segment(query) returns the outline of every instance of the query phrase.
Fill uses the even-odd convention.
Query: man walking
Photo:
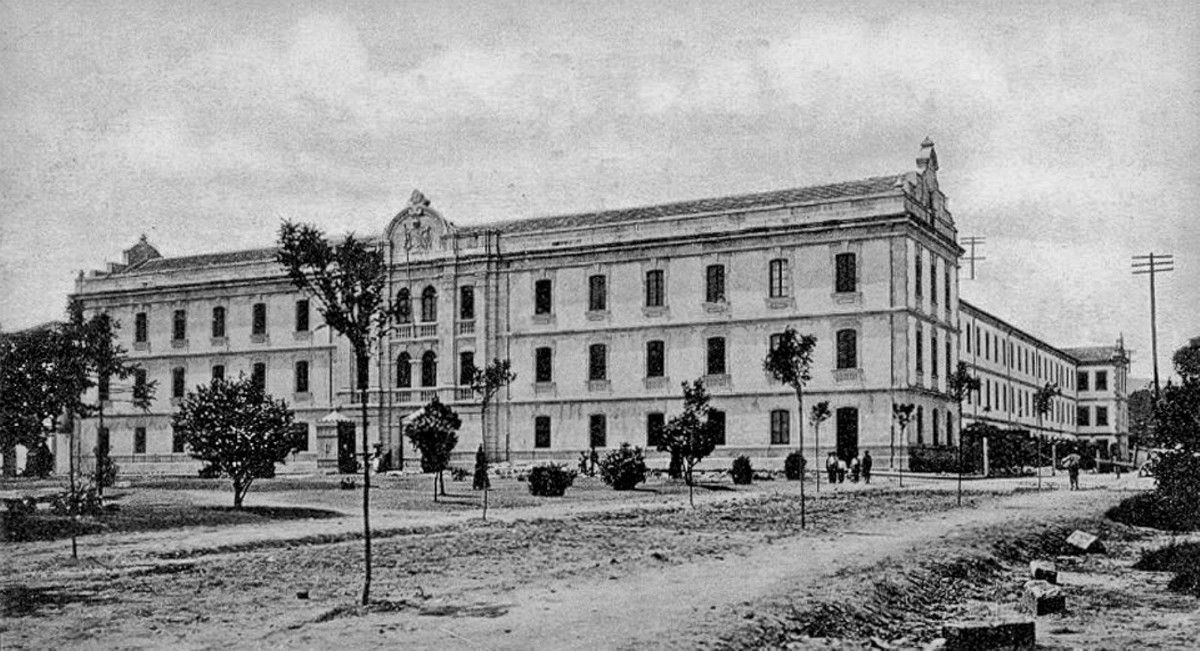
[[[869,451],[865,451],[862,458],[861,465],[861,470],[864,484],[870,484],[871,473],[873,465],[873,460]]]

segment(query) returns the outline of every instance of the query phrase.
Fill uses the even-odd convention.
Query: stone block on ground
[[[1097,536],[1088,533],[1080,530],[1076,530],[1067,538],[1067,543],[1080,553],[1105,553],[1105,549],[1103,544]]]
[[[1030,562],[1030,574],[1032,579],[1046,581],[1052,584],[1057,584],[1057,578],[1058,574],[1056,566],[1052,561],[1035,560]]]
[[[1023,649],[1034,649],[1036,641],[1035,623],[1031,620],[1016,620],[1014,621],[970,622],[949,623],[942,627],[942,637],[945,641],[945,649],[950,650]]]
[[[1065,595],[1061,589],[1043,580],[1032,580],[1025,583],[1022,604],[1025,610],[1031,614],[1037,616],[1061,612],[1065,610]]]

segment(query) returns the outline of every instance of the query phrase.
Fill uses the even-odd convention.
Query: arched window
[[[422,322],[437,322],[437,292],[433,286],[428,286],[422,291],[421,304],[421,318]]]
[[[396,384],[397,388],[410,388],[412,385],[412,370],[411,357],[408,352],[403,352],[397,357],[396,366]]]
[[[406,288],[401,288],[397,293],[396,297],[397,309],[397,316],[400,323],[404,324],[411,323],[412,319],[412,309],[410,291]]]
[[[424,387],[432,387],[437,385],[437,356],[435,352],[431,351],[427,351],[422,355],[421,384]]]

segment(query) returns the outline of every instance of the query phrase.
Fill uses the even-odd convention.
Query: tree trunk
[[[104,479],[103,474],[104,470],[102,462],[108,455],[108,450],[100,448],[98,439],[97,446],[95,477],[97,494],[98,501],[103,504],[103,493]],[[99,432],[104,430],[103,400],[98,401],[98,402],[98,437],[99,439]]]
[[[486,456],[486,409],[488,398],[485,393],[481,405],[481,445]],[[483,519],[486,520],[487,507],[488,503],[488,494],[490,481],[487,480],[487,469],[485,464],[484,472],[485,474],[485,480],[483,484]]]
[[[957,498],[957,505],[961,506],[962,501],[963,459],[962,450],[963,452],[963,437],[962,404],[960,399],[958,406],[958,423],[960,428],[958,440],[958,475]],[[948,427],[948,436],[952,436],[952,432]]]
[[[814,464],[819,463],[820,459],[819,452],[819,423],[814,423]],[[816,488],[816,492],[819,493],[820,487],[820,468],[816,466],[813,467],[818,471],[815,474]],[[803,481],[803,471],[802,469],[801,477],[801,481]]]
[[[369,604],[372,573],[371,533],[369,516],[370,466],[368,438],[368,428],[369,422],[367,401],[368,397],[368,377],[359,370],[358,381],[361,397],[362,437],[363,455],[363,496],[362,500],[363,516],[365,573],[361,602],[364,606]],[[359,353],[357,361],[360,369],[369,363],[369,357]]]
[[[71,547],[72,559],[77,559],[77,538],[76,534],[78,527],[78,495],[76,481],[76,458],[75,451],[76,445],[75,426],[72,422],[70,435],[68,439],[69,472],[71,504],[71,516],[72,520],[71,535]],[[57,429],[57,417],[52,420],[53,429]]]
[[[243,502],[245,490],[242,484],[238,479],[234,478],[233,481],[234,507],[237,510],[241,510],[243,506]]]
[[[799,448],[802,455],[803,443],[803,424],[804,418],[802,391],[797,389],[796,393],[798,404],[799,423],[798,424]],[[801,517],[801,528],[806,529],[806,499],[804,483],[804,474],[802,471],[800,479]]]

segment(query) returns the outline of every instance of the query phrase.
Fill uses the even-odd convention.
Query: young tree
[[[689,488],[689,504],[694,508],[694,489],[693,472],[696,465],[714,451],[717,443],[717,431],[715,425],[709,418],[709,406],[710,398],[700,378],[690,383],[682,382],[684,407],[682,413],[673,417],[665,424],[657,450],[670,452],[682,461],[684,479]]]
[[[488,474],[488,463],[486,454],[483,444],[478,447],[475,459],[475,465],[473,477],[473,489],[484,491],[482,520],[486,520],[488,504],[488,492],[490,488],[490,480]]]
[[[980,389],[980,380],[969,372],[966,362],[959,360],[956,371],[948,377],[948,385],[950,396],[957,404],[958,425],[960,429],[958,441],[958,472],[957,503],[961,507],[962,483],[963,418],[962,403],[966,396],[973,392],[977,393]]]
[[[810,421],[814,428],[814,459],[819,464],[821,460],[819,452],[819,431],[820,425],[832,416],[828,401],[822,401],[812,406],[810,416]],[[816,482],[816,490],[819,494],[820,476],[820,467],[815,474]]]
[[[803,443],[803,388],[811,378],[812,359],[817,340],[813,335],[801,335],[792,327],[788,325],[783,333],[772,336],[768,352],[763,362],[764,370],[776,380],[791,387],[795,393],[798,405],[798,446],[802,451]],[[806,525],[806,501],[803,478],[801,478],[800,490],[801,494],[801,523],[803,529]]]
[[[461,419],[453,409],[439,401],[436,397],[426,405],[406,427],[406,433],[413,444],[421,453],[421,466],[423,472],[435,473],[433,498],[437,502],[439,483],[443,494],[445,494],[443,472],[448,466],[451,454],[458,441],[457,431],[461,425]]]
[[[1047,383],[1033,395],[1033,406],[1038,422],[1039,431],[1035,439],[1036,445],[1036,451],[1035,470],[1037,474],[1037,489],[1041,491],[1041,475],[1042,451],[1043,444],[1042,439],[1042,428],[1045,415],[1050,412],[1053,405],[1053,399],[1061,393],[1056,383]]]
[[[368,410],[369,370],[373,349],[390,329],[400,305],[391,301],[386,291],[387,265],[382,249],[357,239],[351,234],[334,247],[317,227],[286,222],[281,225],[276,260],[285,270],[293,284],[314,298],[319,312],[327,325],[347,339],[350,344],[356,367],[356,383],[361,408],[363,471],[364,585],[361,602],[366,606],[370,599],[371,571],[371,538],[369,510],[370,476],[368,433]]]
[[[899,404],[893,403],[892,408],[893,414],[893,418],[900,427],[901,446],[902,452],[906,450],[907,446],[907,442],[906,431],[915,410],[915,405],[911,403]],[[903,488],[903,463],[898,469],[899,485]],[[894,460],[895,445],[893,440],[891,453],[892,457],[889,461],[889,467],[895,467]]]
[[[283,400],[275,400],[250,378],[243,375],[235,380],[214,379],[209,386],[200,386],[186,395],[172,421],[173,428],[187,443],[190,455],[230,478],[232,482],[234,508],[241,509],[244,497],[256,477],[273,474],[275,464],[285,463],[287,456],[297,451],[299,447],[292,411]]]
[[[495,358],[483,368],[471,368],[471,378],[470,386],[473,392],[480,400],[481,441],[486,441],[487,422],[486,417],[488,407],[491,400],[505,387],[512,383],[518,377],[511,370],[510,360]],[[490,484],[487,479],[486,455],[484,461],[482,486],[479,486],[478,467],[475,482],[477,490],[483,488],[484,516],[486,518],[486,509]],[[477,465],[480,458],[477,454]],[[481,454],[483,449],[481,445]]]

